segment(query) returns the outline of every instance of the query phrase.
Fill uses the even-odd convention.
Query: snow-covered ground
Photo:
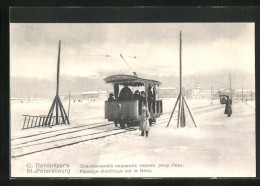
[[[50,128],[37,128],[21,130],[23,123],[23,114],[34,115],[46,115],[52,100],[36,101],[30,103],[15,101],[11,102],[11,156],[38,151],[39,152],[19,157],[11,158],[11,175],[15,177],[37,177],[41,176],[46,177],[119,177],[251,177],[255,176],[255,102],[239,103],[233,104],[233,116],[228,119],[224,113],[224,105],[220,105],[218,100],[214,100],[212,106],[210,100],[196,99],[187,100],[200,127],[196,129],[186,111],[187,127],[176,129],[176,113],[169,127],[165,128],[176,99],[164,99],[163,104],[164,114],[157,120],[157,124],[152,127],[147,138],[141,136],[138,130],[131,131],[122,129],[116,130],[112,123],[101,127],[91,127],[92,123],[108,122],[104,119],[104,101],[88,102],[71,102],[70,113],[71,125],[61,125]],[[68,109],[68,101],[63,100],[64,108]],[[57,169],[58,164],[67,164]],[[61,145],[76,143],[65,147]],[[112,134],[103,138],[103,134]],[[56,173],[47,173],[47,171],[56,171]],[[22,138],[30,135],[36,135],[32,137]],[[98,138],[94,140],[85,141],[83,140]],[[53,169],[47,166],[56,166]],[[16,148],[21,146],[25,148]],[[49,149],[43,151],[40,149]]]

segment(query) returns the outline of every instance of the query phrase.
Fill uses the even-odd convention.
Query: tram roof
[[[117,83],[121,85],[128,86],[143,86],[146,81],[149,85],[158,85],[158,87],[161,83],[161,82],[154,80],[147,79],[141,78],[135,76],[129,75],[113,75],[105,78],[104,81],[107,83],[113,83],[111,84]]]

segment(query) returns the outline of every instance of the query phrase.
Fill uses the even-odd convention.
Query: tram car
[[[114,95],[110,94],[108,99],[105,103],[105,119],[107,119],[114,122],[116,127],[120,125],[121,128],[125,128],[125,124],[129,127],[134,126],[139,126],[140,122],[142,109],[144,104],[146,104],[149,111],[151,115],[150,122],[156,123],[156,118],[163,114],[163,106],[162,100],[159,100],[159,90],[157,91],[158,87],[160,86],[161,82],[153,80],[140,78],[136,76],[126,75],[113,75],[105,78],[104,80],[106,83],[113,84],[114,90]],[[141,89],[144,91],[139,91]]]
[[[222,104],[226,104],[226,102],[228,95],[220,95],[220,103]],[[230,100],[230,104],[232,104],[232,100]]]

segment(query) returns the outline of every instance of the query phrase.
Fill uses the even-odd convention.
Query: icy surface
[[[21,130],[23,123],[23,114],[36,115],[46,115],[51,104],[51,100],[23,103],[16,101],[11,102],[11,155],[17,155],[44,149],[53,148],[48,150],[44,150],[40,152],[18,157],[11,158],[11,175],[15,177],[37,177],[41,176],[46,177],[116,177],[255,177],[255,102],[241,102],[233,104],[233,115],[229,119],[224,113],[224,105],[220,105],[219,100],[214,100],[212,106],[210,100],[202,99],[187,100],[200,127],[195,129],[186,109],[187,125],[185,128],[176,128],[176,123],[177,111],[167,129],[166,126],[172,109],[176,99],[164,99],[163,106],[164,115],[157,119],[157,124],[151,127],[148,138],[140,136],[140,130],[135,130],[129,131],[121,129],[115,130],[114,124],[109,124],[101,127],[93,128],[88,124],[99,123],[109,123],[104,118],[104,102],[100,101],[92,102],[88,101],[78,102],[71,102],[70,115],[71,125],[61,125],[59,126]],[[124,170],[126,169],[115,168],[115,165],[136,165],[137,168],[130,167],[132,173],[100,173],[101,168],[92,169],[100,172],[98,173],[80,173],[80,164],[87,165],[113,165],[116,170]],[[47,173],[27,173],[28,164],[36,167],[36,163],[45,164],[69,164],[70,173],[59,174]],[[66,111],[68,107],[68,101],[62,100]],[[140,168],[140,164],[146,164],[147,168]],[[37,135],[33,137],[20,138],[31,135]],[[91,138],[98,138],[93,140],[83,141]],[[23,148],[16,148],[22,146],[28,146]],[[103,138],[103,136],[109,134],[109,136]],[[152,164],[157,167],[149,167]],[[135,168],[138,172],[133,172]],[[66,144],[76,143],[71,145]],[[59,146],[63,147],[55,148]]]

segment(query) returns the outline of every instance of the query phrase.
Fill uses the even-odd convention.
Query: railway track
[[[12,139],[11,157],[16,158],[37,153],[68,146],[84,142],[103,138],[128,132],[134,131],[138,129],[138,127],[133,127],[124,129],[114,128],[114,122],[100,122],[96,123],[71,127],[64,129],[59,129],[54,131],[50,131],[26,136],[18,137]],[[211,106],[192,108],[194,114],[201,114],[210,112],[224,107],[219,105],[215,106],[209,105]],[[166,112],[158,119],[156,125],[164,124],[168,121],[170,112]],[[102,130],[97,132],[96,130]]]

